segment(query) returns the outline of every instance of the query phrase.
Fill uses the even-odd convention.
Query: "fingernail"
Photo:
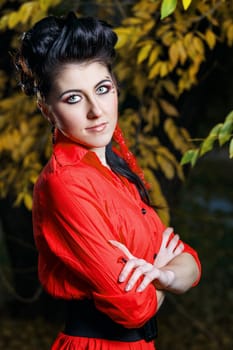
[[[140,286],[139,286],[136,291],[139,292],[140,292],[144,289]]]
[[[127,284],[125,288],[125,291],[129,291],[131,289],[131,285],[129,284]]]
[[[125,276],[121,275],[119,277],[119,282],[123,282],[124,281],[124,277]]]

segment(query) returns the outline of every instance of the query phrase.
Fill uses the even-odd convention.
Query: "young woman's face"
[[[70,63],[65,65],[54,81],[52,90],[48,98],[47,103],[49,107],[49,117],[56,127],[62,131],[65,135],[93,151],[103,153],[106,145],[110,142],[117,122],[118,112],[118,104],[117,89],[111,75],[106,67],[98,62],[91,62],[93,63],[81,64]]]

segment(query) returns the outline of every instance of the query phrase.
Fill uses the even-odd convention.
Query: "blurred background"
[[[55,336],[62,328],[63,305],[60,301],[52,299],[42,291],[37,276],[37,254],[33,239],[31,214],[33,186],[38,175],[51,153],[51,130],[37,110],[35,100],[23,95],[19,87],[13,60],[23,32],[27,30],[38,20],[49,14],[64,15],[71,10],[80,15],[96,16],[106,20],[113,25],[119,37],[115,70],[120,89],[120,123],[125,132],[129,145],[137,157],[151,186],[151,196],[153,203],[160,207],[159,214],[165,223],[173,226],[183,239],[198,251],[203,267],[203,275],[199,285],[184,295],[177,296],[169,295],[158,315],[159,336],[156,342],[158,349],[223,350],[232,349],[233,319],[232,313],[233,299],[233,262],[232,240],[233,218],[233,169],[232,165],[233,147],[233,4],[231,0],[161,0],[122,1],[112,0],[82,1],[42,0],[28,1],[0,0],[0,215],[0,349],[41,350],[49,349]]]

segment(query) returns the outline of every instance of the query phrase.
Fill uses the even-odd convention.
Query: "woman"
[[[118,115],[118,94],[116,82],[112,72],[112,64],[117,36],[105,22],[90,18],[78,18],[71,12],[66,18],[50,16],[40,21],[24,35],[16,63],[21,75],[21,85],[26,94],[35,95],[42,113],[52,125],[54,130],[53,154],[39,177],[34,190],[33,221],[35,239],[39,254],[39,278],[46,291],[56,298],[67,299],[67,311],[65,329],[59,334],[52,347],[53,350],[112,349],[154,349],[154,339],[156,332],[154,316],[164,299],[164,291],[183,293],[198,282],[200,275],[200,265],[196,252],[186,244],[181,242],[178,235],[174,235],[172,228],[166,228],[150,205],[141,172],[137,167],[134,157],[127,149],[120,129],[117,123]],[[113,139],[119,147],[115,149],[111,146]]]

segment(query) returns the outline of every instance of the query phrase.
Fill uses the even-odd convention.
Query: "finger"
[[[149,284],[160,276],[160,272],[157,268],[153,268],[152,270],[146,273],[144,278],[138,287],[136,291],[139,292],[141,292],[145,290],[145,289]]]
[[[167,247],[168,251],[172,253],[174,251],[178,244],[180,238],[178,234],[176,234],[171,240],[168,244]]]
[[[184,245],[182,242],[180,243],[179,244],[175,249],[174,251],[174,255],[176,256],[182,253],[184,249]]]
[[[133,259],[134,257],[130,252],[127,247],[123,244],[117,241],[113,240],[109,240],[108,242],[122,251],[129,259]]]
[[[127,261],[119,276],[119,282],[123,282],[128,278],[131,273],[132,275],[133,270],[138,267],[143,265],[144,263],[145,265],[145,260],[141,259],[137,259],[135,258]]]
[[[165,229],[163,233],[161,247],[162,249],[166,247],[168,243],[170,235],[173,233],[173,228],[171,227],[169,227]]]
[[[126,285],[125,290],[128,291],[132,289],[137,282],[139,278],[146,273],[152,270],[153,266],[149,263],[145,263],[147,264],[143,264],[143,265],[136,268]]]

